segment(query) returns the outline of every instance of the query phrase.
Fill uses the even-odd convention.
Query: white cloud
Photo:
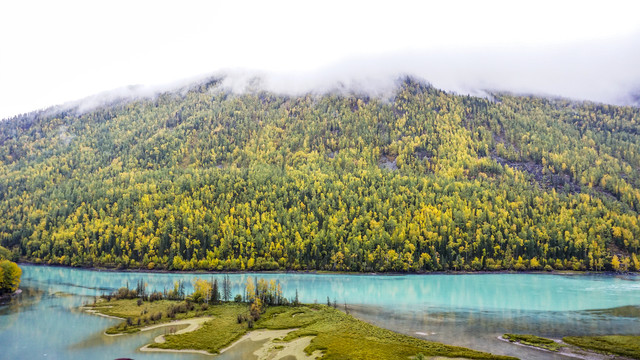
[[[443,87],[486,87],[519,91],[541,92],[610,102],[636,83],[640,27],[637,16],[640,11],[640,3],[635,1],[588,2],[583,1],[491,2],[466,1],[434,2],[393,1],[315,2],[283,1],[271,2],[249,1],[227,2],[197,1],[26,1],[5,1],[0,6],[0,118],[80,98],[107,90],[134,84],[155,85],[227,69],[254,69],[269,74],[273,86],[294,89],[325,85],[330,80],[367,82],[369,86],[387,82],[388,74],[411,71]]]

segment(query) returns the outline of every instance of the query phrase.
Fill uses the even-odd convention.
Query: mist
[[[617,105],[639,106],[640,81],[640,33],[623,38],[552,46],[534,46],[519,49],[495,47],[487,47],[463,50],[412,51],[352,57],[314,71],[278,72],[255,69],[229,68],[164,84],[130,86],[94,95],[83,100],[68,103],[81,113],[117,100],[143,98],[151,98],[163,92],[183,91],[191,86],[211,77],[222,78],[221,89],[239,94],[249,91],[263,90],[294,96],[308,93],[323,94],[333,92],[365,94],[374,97],[391,97],[397,88],[399,78],[409,75],[428,82],[437,88],[463,95],[484,96],[493,92],[506,92],[547,97],[561,97],[579,101],[583,100]]]
[[[370,96],[385,96],[395,91],[399,77],[409,75],[422,79],[441,89],[463,95],[482,96],[492,92],[505,92],[546,97],[560,97],[579,101],[583,100],[617,105],[639,105],[640,83],[640,34],[621,39],[550,46],[533,46],[521,49],[486,47],[467,50],[415,51],[349,58],[313,72],[268,72],[256,70],[228,70],[222,86],[238,94],[258,86],[262,89],[278,93],[292,95],[338,91],[364,93]]]
[[[321,94],[334,92],[363,94],[373,97],[390,98],[397,89],[398,79],[405,76],[415,77],[443,90],[463,95],[484,96],[494,92],[507,92],[518,94],[566,98],[578,101],[583,100],[616,105],[640,106],[640,47],[640,32],[625,37],[567,44],[543,45],[514,48],[510,47],[488,46],[463,49],[437,49],[426,51],[399,51],[379,54],[352,56],[315,70],[301,71],[273,71],[257,68],[227,68],[164,83],[131,85],[106,91],[54,107],[50,111],[74,109],[78,115],[112,103],[137,99],[149,99],[166,92],[184,92],[194,85],[213,78],[222,79],[219,89],[239,94],[249,91],[264,90],[280,94],[296,96],[308,93]],[[16,114],[4,113],[0,116],[7,117]]]

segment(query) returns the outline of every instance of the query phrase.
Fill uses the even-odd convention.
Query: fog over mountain
[[[640,51],[640,33],[621,39],[578,43],[566,46],[536,47],[515,50],[507,48],[491,47],[463,50],[421,51],[405,52],[368,57],[362,56],[335,63],[316,71],[295,73],[279,72],[281,73],[231,71],[226,83],[236,91],[243,91],[254,75],[262,78],[260,85],[265,89],[280,93],[295,94],[310,92],[322,92],[343,89],[375,95],[387,94],[394,87],[398,77],[409,75],[424,79],[439,88],[457,93],[483,96],[486,92],[499,91],[586,100],[621,105],[637,105],[638,98],[634,96],[640,88]]]
[[[287,94],[350,90],[385,96],[396,83],[399,76],[410,75],[427,81],[439,88],[463,94],[481,95],[493,91],[553,96],[623,105],[637,105],[640,91],[640,25],[634,17],[640,10],[639,2],[615,1],[606,3],[542,1],[533,6],[505,1],[474,2],[460,1],[443,3],[403,1],[399,3],[369,2],[328,2],[320,6],[284,1],[268,4],[250,1],[222,5],[194,0],[182,6],[169,2],[139,2],[134,5],[121,1],[87,4],[73,0],[65,0],[55,4],[37,1],[3,4],[0,13],[0,32],[13,35],[0,38],[0,118],[70,102],[81,109],[88,109],[117,98],[147,97],[213,76],[226,78],[225,86],[237,92],[256,87]]]

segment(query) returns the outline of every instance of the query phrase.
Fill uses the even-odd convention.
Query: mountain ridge
[[[0,208],[4,214],[0,230],[0,244],[13,250],[19,258],[29,261],[78,266],[137,267],[188,270],[298,269],[352,271],[401,271],[533,269],[638,270],[640,187],[640,112],[637,108],[497,93],[490,99],[450,94],[410,77],[404,77],[390,101],[354,94],[324,94],[287,96],[261,91],[237,94],[214,89],[219,80],[197,84],[180,93],[163,93],[153,98],[122,102],[81,113],[71,110],[56,114],[47,113],[0,122]]]

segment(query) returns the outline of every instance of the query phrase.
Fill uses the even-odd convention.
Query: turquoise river
[[[234,294],[241,293],[241,287],[248,276],[280,280],[287,297],[293,297],[297,288],[302,302],[326,303],[328,297],[357,317],[379,326],[420,338],[528,359],[565,359],[564,357],[511,344],[498,340],[498,336],[506,332],[527,333],[556,338],[568,335],[625,334],[640,334],[640,275],[575,274],[505,274],[354,275],[289,273],[230,274]],[[166,330],[108,338],[102,332],[118,321],[93,315],[77,310],[84,303],[93,302],[95,297],[129,284],[133,287],[141,278],[153,291],[171,288],[174,281],[181,279],[190,284],[196,278],[222,278],[223,274],[159,273],[102,271],[28,265],[21,265],[23,272],[21,288],[23,292],[6,305],[0,305],[0,359],[111,359],[122,358],[167,360],[178,359],[212,359],[203,355],[152,353],[142,353],[138,349]],[[227,353],[215,359],[252,359],[251,353],[258,344],[245,343],[234,352]]]

